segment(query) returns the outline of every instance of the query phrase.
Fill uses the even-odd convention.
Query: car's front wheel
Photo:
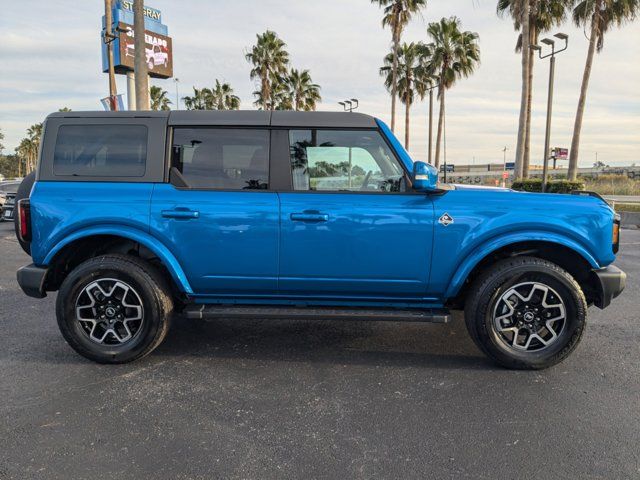
[[[132,361],[147,355],[161,343],[169,328],[173,306],[169,288],[163,276],[149,264],[136,257],[125,255],[104,255],[87,260],[72,271],[63,282],[57,297],[56,310],[59,328],[69,345],[80,354],[99,363],[123,363]]]
[[[473,340],[485,354],[502,366],[519,369],[540,369],[549,367],[565,359],[578,345],[585,327],[587,304],[580,286],[570,274],[555,264],[542,259],[522,256],[500,261],[480,276],[471,287],[465,308],[466,325]]]
[[[148,68],[149,70],[153,70],[155,63],[153,58],[150,58],[148,62]]]

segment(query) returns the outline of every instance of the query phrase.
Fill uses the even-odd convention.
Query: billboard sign
[[[159,10],[145,6],[145,59],[150,77],[169,78],[173,76],[172,40],[168,35],[168,27],[161,23],[162,16]],[[133,19],[133,1],[121,0],[114,3],[113,14],[113,25],[112,29],[115,35],[113,42],[114,69],[117,74],[124,74],[134,70],[134,57],[135,53]],[[104,73],[108,72],[107,48],[103,41],[102,52],[102,65]],[[104,16],[102,20],[104,34],[105,21]]]
[[[566,148],[559,148],[557,147],[552,150],[552,157],[558,160],[567,160],[568,158],[569,150]]]
[[[146,30],[145,33],[145,57],[148,68],[149,75],[153,77],[164,78],[169,78],[173,76],[172,52],[172,42],[171,38],[157,33]],[[134,70],[135,45],[134,40],[134,30],[132,25],[121,23],[118,26],[118,43],[117,43],[119,62],[115,66],[116,73],[124,73]]]

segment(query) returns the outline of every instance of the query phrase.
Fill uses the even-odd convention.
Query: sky
[[[314,81],[322,86],[320,110],[336,111],[342,108],[337,102],[346,98],[359,98],[359,111],[390,121],[390,100],[378,71],[390,46],[390,31],[381,27],[381,10],[368,0],[152,0],[147,5],[161,10],[174,45],[174,74],[178,79],[179,97],[190,94],[193,85],[199,88],[213,85],[216,78],[230,83],[242,101],[241,109],[254,109],[252,93],[257,87],[249,78],[250,67],[244,56],[259,34],[271,28],[286,42],[293,68],[309,69]],[[101,71],[100,48],[100,26],[105,4],[100,0],[0,0],[0,129],[5,135],[5,152],[14,150],[30,124],[42,121],[47,114],[64,106],[77,110],[100,110],[99,99],[108,95],[108,77]],[[501,162],[505,145],[508,162],[514,159],[521,86],[520,56],[513,51],[517,35],[509,18],[499,18],[495,12],[496,0],[428,0],[426,10],[408,25],[402,40],[428,42],[427,24],[443,17],[458,16],[463,29],[478,32],[482,62],[473,76],[459,81],[447,94],[447,162],[459,164]],[[580,166],[591,166],[596,158],[610,165],[640,163],[640,20],[607,33],[604,50],[595,57],[582,132]],[[569,49],[557,56],[551,146],[569,148],[588,42],[584,31],[569,22],[549,34],[559,31],[569,34]],[[549,60],[536,60],[532,125],[532,163],[542,163]],[[411,142],[408,150],[416,161],[427,159],[427,101],[414,103],[411,110]],[[167,90],[172,101],[176,102],[175,81],[152,79],[151,83]],[[404,106],[398,103],[396,135],[404,140]],[[118,93],[126,92],[125,76],[117,75]]]

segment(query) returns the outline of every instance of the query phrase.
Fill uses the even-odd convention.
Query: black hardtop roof
[[[350,112],[314,112],[239,110],[235,111],[197,110],[185,111],[180,110],[176,111],[130,111],[108,112],[104,111],[66,112],[57,112],[50,114],[47,118],[167,118],[170,126],[197,126],[201,125],[214,126],[269,126],[302,128],[323,127],[346,128],[373,128],[377,126],[375,118],[365,114]]]

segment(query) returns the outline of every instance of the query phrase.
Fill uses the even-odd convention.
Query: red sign
[[[569,150],[566,148],[559,148],[557,147],[553,149],[552,154],[553,157],[560,160],[564,160],[568,159]]]

